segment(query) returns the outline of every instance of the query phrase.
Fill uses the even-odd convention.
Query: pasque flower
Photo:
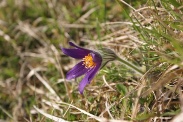
[[[76,59],[81,59],[81,62],[80,62],[73,67],[66,75],[66,79],[71,80],[69,79],[73,79],[85,74],[84,78],[82,80],[79,85],[79,90],[82,95],[84,89],[87,84],[89,84],[99,70],[102,64],[102,57],[98,52],[91,50],[83,48],[80,47],[76,45],[72,42],[69,42],[70,45],[74,47],[74,48],[69,49],[63,48],[61,48],[64,54],[65,54]]]
[[[79,84],[79,91],[82,95],[86,85],[89,84],[94,77],[97,73],[107,62],[112,61],[116,59],[123,63],[125,65],[134,70],[138,73],[142,75],[143,75],[143,73],[139,68],[127,61],[119,57],[111,50],[107,48],[102,48],[99,52],[92,50],[86,49],[78,46],[72,42],[69,42],[70,46],[74,47],[69,49],[61,47],[61,49],[65,55],[67,55],[76,59],[81,59],[81,61],[72,68],[66,75],[66,79],[68,80],[76,78],[85,74],[84,78],[82,80]]]

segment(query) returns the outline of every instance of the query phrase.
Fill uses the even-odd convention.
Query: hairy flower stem
[[[144,75],[144,72],[140,70],[141,69],[137,67],[131,63],[125,60],[120,58],[120,57],[117,56],[116,59],[121,62],[126,66],[131,69],[136,71],[138,74],[143,75]]]

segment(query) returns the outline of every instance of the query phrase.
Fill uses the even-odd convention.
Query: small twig
[[[107,82],[104,75],[102,76],[104,83],[113,91],[117,91],[111,87]]]

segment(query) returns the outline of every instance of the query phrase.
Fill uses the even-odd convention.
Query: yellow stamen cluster
[[[97,63],[93,62],[93,56],[92,58],[91,54],[89,54],[83,58],[83,66],[84,64],[86,68],[92,68],[96,66],[96,64]]]

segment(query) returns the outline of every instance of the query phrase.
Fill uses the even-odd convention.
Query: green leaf
[[[122,84],[117,84],[117,90],[123,95],[125,95],[127,93],[127,89],[126,86],[125,86]]]
[[[181,4],[175,0],[169,0],[169,1],[173,6],[177,7],[181,6]]]
[[[135,120],[136,120],[140,121],[149,119],[149,118],[154,116],[154,113],[142,113],[138,115],[137,116]]]

